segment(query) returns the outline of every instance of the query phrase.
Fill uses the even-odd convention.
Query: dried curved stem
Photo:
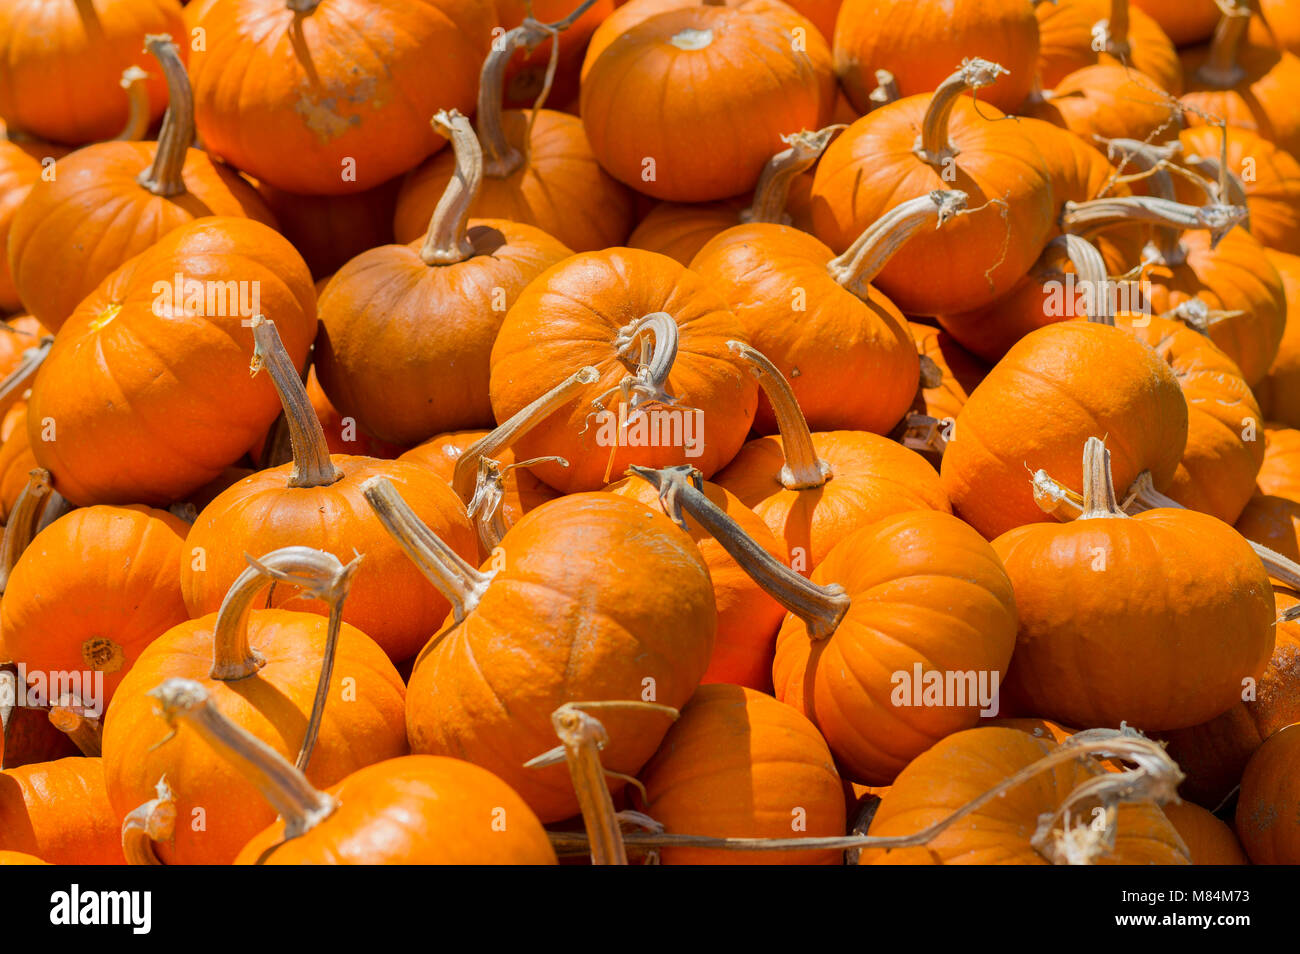
[[[300,836],[331,815],[338,805],[331,796],[315,789],[301,772],[266,744],[232,722],[216,709],[202,685],[192,680],[169,678],[148,693],[158,701],[159,713],[173,729],[178,721],[183,721],[255,786],[275,808],[283,821],[286,840]]]
[[[476,252],[466,230],[471,208],[481,188],[484,168],[482,150],[469,120],[457,110],[441,110],[433,117],[432,124],[435,130],[451,141],[455,156],[455,170],[432,215],[421,252],[421,259],[430,266],[456,264],[473,256]]]
[[[1086,442],[1083,455],[1083,505],[1079,520],[1122,517],[1129,516],[1118,506],[1111,473],[1110,454],[1100,438],[1090,437]]]
[[[34,537],[43,510],[52,491],[50,473],[42,468],[34,468],[29,473],[28,482],[17,498],[4,528],[3,536],[0,540],[0,594],[4,593],[9,578],[15,565]]]
[[[1253,10],[1250,0],[1229,0],[1218,3],[1223,14],[1216,28],[1207,58],[1197,72],[1197,79],[1210,88],[1222,90],[1231,89],[1241,82],[1245,74],[1237,61],[1240,45],[1245,37]]]
[[[287,485],[292,488],[321,487],[336,483],[344,474],[333,465],[323,430],[298,371],[283,345],[274,322],[258,314],[251,319],[255,344],[250,370],[255,376],[265,365],[282,404],[293,452],[293,469]]]
[[[808,424],[786,379],[768,358],[747,344],[735,340],[727,342],[728,349],[743,360],[758,380],[774,412],[781,438],[785,463],[778,478],[785,489],[796,490],[820,487],[833,477],[830,464],[817,456]]]
[[[137,182],[155,195],[169,197],[186,192],[183,176],[185,161],[195,136],[194,101],[187,73],[176,46],[171,37],[163,34],[145,36],[145,47],[160,63],[168,86],[169,103],[160,134],[153,163],[137,177]]]
[[[149,74],[137,66],[129,66],[122,74],[121,85],[128,95],[128,118],[122,132],[114,139],[118,141],[138,141],[144,139],[148,131],[150,120],[150,103],[147,84]]]
[[[123,852],[129,865],[144,866],[160,866],[164,864],[158,856],[154,847],[155,842],[172,842],[177,812],[174,795],[164,775],[155,786],[156,797],[144,803],[126,815],[122,825],[121,835]]]
[[[869,295],[871,283],[897,251],[925,226],[934,220],[936,229],[967,208],[968,198],[967,193],[957,190],[936,190],[925,195],[903,202],[886,213],[865,229],[843,254],[832,259],[827,265],[827,270],[835,281],[863,300]]]
[[[505,475],[514,469],[534,466],[541,463],[554,462],[563,467],[568,467],[568,460],[558,456],[544,456],[518,462],[502,467],[498,460],[484,456],[479,458],[479,471],[474,493],[467,505],[468,516],[474,520],[480,543],[486,552],[490,552],[498,546],[508,530],[501,507],[505,493]]]
[[[965,59],[960,68],[946,79],[934,92],[924,118],[921,134],[913,152],[926,163],[939,170],[946,162],[960,153],[949,141],[949,122],[952,110],[958,98],[969,90],[975,90],[993,84],[1000,75],[1010,72],[1000,65],[978,58]]]
[[[385,527],[424,575],[451,602],[454,620],[459,624],[477,606],[495,574],[481,571],[464,560],[419,519],[387,478],[373,476],[362,484],[363,495]]]
[[[850,598],[839,584],[820,585],[812,582],[774,558],[748,535],[734,520],[703,493],[700,472],[689,465],[670,466],[659,470],[633,465],[628,472],[647,481],[658,491],[660,503],[667,515],[683,528],[687,528],[682,512],[687,513],[720,543],[742,569],[770,596],[804,622],[811,639],[824,639],[835,631],[850,608]]]
[[[1107,197],[1080,203],[1066,201],[1060,224],[1064,231],[1086,235],[1126,223],[1143,222],[1177,230],[1205,229],[1210,231],[1212,247],[1246,217],[1246,207],[1213,204],[1199,207],[1185,205],[1156,197],[1140,196],[1136,197]],[[1177,265],[1185,258],[1180,244],[1177,249],[1161,249],[1162,255],[1168,256],[1164,264]]]
[[[780,138],[790,147],[774,155],[764,166],[754,191],[752,203],[740,213],[739,220],[743,223],[751,222],[789,224],[789,217],[785,211],[790,189],[796,177],[804,172],[815,163],[836,133],[846,128],[846,124],[835,124],[816,131],[803,130]]]
[[[85,756],[96,757],[102,755],[102,717],[88,713],[80,698],[73,694],[65,694],[50,706],[48,716],[50,723],[69,738]]]
[[[634,364],[635,370],[623,378],[620,384],[591,401],[597,412],[605,410],[604,401],[618,393],[632,411],[646,404],[676,405],[675,398],[667,391],[667,383],[677,356],[679,335],[676,321],[665,311],[645,315],[620,328],[614,340],[614,346],[618,357],[626,363]]]
[[[574,398],[583,386],[596,382],[599,378],[599,370],[590,366],[585,366],[517,412],[493,430],[467,447],[457,460],[452,479],[452,488],[467,506],[476,492],[481,458],[495,457],[563,405]]]

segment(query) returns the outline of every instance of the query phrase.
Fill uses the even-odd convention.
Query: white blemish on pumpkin
[[[674,46],[682,50],[691,51],[701,50],[709,46],[713,40],[713,34],[711,30],[686,29],[673,36],[670,41]]]

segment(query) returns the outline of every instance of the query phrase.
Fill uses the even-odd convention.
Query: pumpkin
[[[12,431],[13,421],[11,412],[25,404],[24,394],[52,347],[53,337],[36,319],[26,315],[19,315],[0,325],[0,413],[5,419],[4,427]]]
[[[148,34],[186,34],[179,3],[171,0],[12,0],[0,8],[0,116],[11,127],[32,136],[72,145],[113,138],[128,119],[129,100],[117,81],[127,67],[146,68],[149,64],[144,48]],[[146,81],[150,120],[162,114],[166,99],[166,85],[160,75]]]
[[[601,49],[594,36],[584,65],[580,107],[586,136],[599,163],[617,180],[654,198],[691,202],[721,199],[753,189],[765,162],[779,147],[781,135],[799,129],[817,129],[827,124],[834,101],[834,81],[828,44],[809,21],[778,0],[742,0],[730,3],[700,3],[663,10],[660,0],[631,0],[620,19],[632,25]],[[696,94],[702,87],[711,90],[706,101]]]
[[[44,158],[39,149],[4,140],[0,144],[0,250],[5,249],[15,213],[55,157]],[[7,255],[0,255],[0,310],[9,311],[18,310],[23,306],[15,286]]]
[[[1247,503],[1234,525],[1238,532],[1252,542],[1260,544],[1294,562],[1300,562],[1300,504],[1287,498],[1265,494],[1254,494]]]
[[[1162,811],[1177,831],[1187,848],[1191,863],[1195,865],[1245,865],[1249,863],[1232,828],[1206,809],[1193,803],[1183,802],[1171,803],[1162,806]]]
[[[595,31],[617,6],[616,0],[602,0],[581,4],[576,0],[495,0],[500,28],[507,33],[523,25],[528,17],[559,28],[558,34],[552,36],[543,31],[529,32],[529,42],[517,49],[499,36],[496,43],[508,53],[503,79],[498,88],[511,108],[531,108],[547,83],[554,46],[558,46],[553,75],[550,79],[550,92],[555,102],[565,102],[576,97],[579,91],[579,75],[588,42]]]
[[[1287,308],[1283,335],[1277,354],[1267,374],[1254,388],[1266,418],[1294,426],[1300,426],[1300,256],[1265,249],[1265,256],[1274,267],[1282,281]]]
[[[1043,88],[1052,89],[1069,74],[1093,64],[1129,66],[1136,72],[1150,76],[1159,88],[1177,94],[1182,89],[1182,68],[1173,44],[1157,22],[1128,0],[1056,0],[1035,5],[1039,36],[1038,79]]]
[[[1010,72],[1007,80],[980,96],[1004,112],[1014,111],[1031,91],[1039,49],[1039,28],[1031,0],[970,0],[957,4],[933,0],[844,0],[839,11],[834,38],[835,69],[848,96],[859,112],[866,113],[873,106],[868,96],[874,87],[875,71],[883,68],[893,74],[900,94],[905,97],[927,93],[939,87],[951,70],[969,56],[1000,63]]]
[[[579,805],[565,767],[526,768],[523,763],[554,747],[551,713],[565,702],[642,699],[648,691],[659,704],[680,708],[693,693],[709,662],[717,613],[707,568],[695,544],[663,515],[614,494],[574,494],[546,503],[522,517],[501,541],[487,574],[464,562],[424,526],[385,480],[373,479],[367,483],[366,497],[381,519],[453,603],[453,611],[417,657],[410,677],[406,720],[413,753],[459,757],[490,770],[517,792],[544,823],[575,815]],[[607,769],[624,774],[636,773],[655,751],[669,723],[663,714],[631,709],[612,713],[604,720],[609,740],[601,757]]]
[[[307,396],[321,426],[329,453],[389,459],[397,458],[406,450],[405,446],[380,440],[359,429],[355,418],[341,414],[333,405],[319,384],[315,366],[311,365],[305,383]],[[276,466],[293,458],[285,418],[278,418],[266,435],[259,439],[249,451],[254,461],[266,461],[278,453],[273,462],[264,466]],[[232,478],[218,488],[217,493],[234,482]],[[238,476],[249,476],[250,471]]]
[[[444,481],[415,464],[328,453],[324,435],[293,366],[278,339],[277,322],[255,321],[253,332],[258,343],[258,367],[264,361],[277,390],[281,393],[293,440],[294,462],[254,474],[228,487],[203,509],[187,537],[180,581],[187,606],[194,617],[218,610],[227,591],[244,570],[244,555],[296,544],[313,546],[345,559],[358,552],[366,556],[354,579],[343,618],[379,643],[395,662],[415,655],[434,626],[446,615],[448,603],[420,575],[359,498],[359,486],[372,475],[386,475],[401,487],[418,513],[462,555],[473,556],[478,550],[462,504]],[[327,608],[320,600],[281,592],[273,604],[287,610],[321,613]]]
[[[124,863],[117,820],[106,796],[103,762],[97,758],[73,757],[9,768],[0,773],[0,850],[21,852],[39,857],[51,864],[74,865],[112,865]]]
[[[1003,294],[1028,270],[1049,238],[1053,215],[1053,190],[1049,171],[1035,142],[989,104],[977,105],[963,92],[982,89],[997,80],[1002,67],[984,60],[971,60],[946,79],[935,93],[909,96],[874,111],[856,121],[828,147],[818,165],[813,184],[811,208],[815,234],[836,252],[842,252],[871,224],[901,202],[937,189],[957,189],[969,195],[969,213],[916,237],[892,257],[873,283],[906,314],[930,315],[967,310],[988,303]],[[945,282],[929,280],[935,262],[945,262]],[[852,4],[842,7],[842,17],[852,9]]]
[[[410,445],[441,432],[492,424],[488,385],[489,357],[506,312],[533,278],[572,254],[568,248],[537,228],[500,219],[472,220],[467,216],[482,175],[482,155],[468,120],[458,113],[439,113],[434,122],[454,142],[459,169],[430,221],[425,238],[406,245],[389,245],[360,254],[333,276],[319,300],[322,329],[316,360],[318,377],[331,402],[365,430],[384,440]]]
[[[1276,639],[1272,655],[1263,674],[1256,683],[1242,686],[1238,703],[1217,717],[1199,725],[1162,734],[1170,754],[1188,776],[1180,790],[1185,797],[1211,809],[1217,808],[1239,783],[1248,761],[1264,740],[1283,727],[1300,719],[1300,625],[1288,614],[1300,601],[1296,594],[1280,587],[1274,587],[1274,609],[1279,618],[1275,627]]]
[[[1184,115],[1189,125],[1226,120],[1227,124],[1253,131],[1295,156],[1300,157],[1300,116],[1294,107],[1294,91],[1300,83],[1300,59],[1291,53],[1253,44],[1245,38],[1255,0],[1222,0],[1224,12],[1210,45],[1187,49],[1182,56],[1187,91],[1181,101],[1186,108]]]
[[[1160,143],[1177,137],[1180,124],[1177,103],[1155,79],[1131,67],[1108,63],[1099,63],[1083,67],[1061,78],[1050,91],[1046,91],[1028,105],[1027,114],[1067,129],[1084,140],[1124,138]]]
[[[708,280],[664,256],[632,248],[578,254],[551,267],[526,286],[506,315],[491,354],[490,397],[495,418],[502,422],[551,388],[557,368],[595,367],[600,375],[559,410],[517,441],[515,453],[526,458],[557,454],[569,464],[539,463],[534,472],[562,493],[598,489],[633,462],[653,466],[690,462],[708,478],[736,455],[750,427],[757,404],[757,386],[731,359],[727,341],[746,338],[743,327]]]
[[[856,430],[887,434],[899,421],[914,399],[919,381],[919,360],[905,317],[888,298],[870,284],[896,250],[924,230],[932,231],[963,210],[965,198],[960,192],[935,192],[895,207],[870,228],[841,256],[835,256],[819,239],[787,226],[763,223],[736,226],[717,235],[697,254],[690,267],[713,281],[744,326],[749,342],[775,365],[789,381],[810,428],[817,431]],[[753,428],[762,435],[777,431],[777,423],[771,405],[761,399]]]
[[[634,222],[632,193],[603,170],[592,153],[579,118],[550,109],[502,110],[504,72],[513,52],[548,34],[535,24],[516,27],[498,40],[483,66],[476,120],[484,155],[480,189],[470,203],[470,214],[477,218],[505,219],[536,227],[575,251],[591,251],[623,244]],[[404,178],[395,213],[394,229],[398,242],[407,243],[422,237],[441,196],[458,173],[457,159],[443,150]]]
[[[1258,0],[1257,14],[1251,20],[1248,35],[1251,42],[1260,45],[1268,45],[1300,55],[1300,19],[1287,0]]]
[[[492,0],[422,0],[416,3],[378,3],[362,0],[237,0],[205,6],[190,26],[206,31],[206,49],[194,51],[190,61],[198,132],[209,150],[262,181],[289,192],[333,196],[370,189],[409,170],[445,143],[427,124],[437,109],[470,110],[474,103],[478,65],[489,50],[497,15]],[[258,84],[231,84],[230,75],[260,76]]]
[[[176,825],[173,842],[155,848],[162,861],[169,864],[228,864],[249,839],[275,820],[276,810],[258,798],[255,785],[206,744],[190,725],[182,725],[172,739],[157,719],[150,691],[166,678],[194,680],[232,721],[283,755],[308,757],[306,775],[314,785],[330,786],[364,765],[407,754],[402,718],[405,692],[399,675],[378,645],[355,627],[308,613],[254,608],[272,581],[302,587],[330,601],[336,613],[346,594],[349,569],[329,555],[302,546],[264,552],[235,582],[220,611],[178,624],[147,646],[119,686],[104,723],[103,752],[109,798],[119,819],[153,797],[156,784],[164,776],[174,792],[177,819],[190,819],[200,807],[207,826]]]
[[[254,340],[246,323],[254,305],[275,316],[294,366],[303,367],[315,329],[314,294],[306,265],[289,243],[266,225],[246,219],[207,216],[173,230],[146,251],[110,274],[67,320],[35,381],[29,403],[28,436],[38,463],[52,472],[57,490],[75,504],[134,502],[165,505],[200,487],[238,459],[268,427],[279,410],[274,390],[265,380],[250,379],[247,370]]]
[[[950,426],[974,389],[990,370],[990,366],[966,350],[947,331],[917,321],[909,322],[921,361],[921,371],[917,394],[911,409]]]
[[[1019,619],[1016,653],[1004,688],[1013,706],[1074,724],[1117,726],[1122,721],[1153,731],[1183,728],[1213,719],[1239,701],[1242,680],[1261,676],[1273,647],[1273,595],[1264,567],[1247,542],[1219,519],[1185,509],[1155,509],[1130,518],[1117,505],[1109,470],[1109,455],[1099,438],[1089,437],[1084,453],[1084,511],[1070,523],[1020,527],[1000,536],[992,543],[1014,585]]]
[[[213,162],[206,153],[190,147],[194,137],[193,101],[178,47],[167,37],[150,37],[149,48],[161,64],[168,81],[171,105],[158,142],[98,142],[58,160],[57,175],[37,181],[11,221],[7,255],[15,287],[27,310],[53,331],[59,331],[82,300],[116,269],[181,226],[204,216],[243,216],[273,225],[275,220],[254,189],[231,170]]]
[[[1012,728],[982,727],[948,736],[903,769],[877,811],[868,833],[874,837],[911,835],[942,819],[1041,759],[1060,750],[1057,745]],[[987,802],[922,846],[863,850],[860,864],[920,865],[989,864],[1040,865],[1053,863],[1030,839],[1043,821],[1055,817],[1071,804],[1070,794],[1096,778],[1102,769],[1083,760],[1069,758],[1028,784],[1017,785]],[[1140,804],[1120,804],[1115,814],[1115,835],[1112,849],[1095,860],[1099,864],[1188,864],[1187,852],[1176,830],[1157,806]],[[1084,800],[1076,810],[1077,816],[1090,817],[1087,806],[1096,802]]]
[[[1263,461],[1257,477],[1256,485],[1261,493],[1300,501],[1300,431],[1266,422],[1263,429],[1264,447]]]
[[[0,851],[0,866],[17,865],[48,865],[49,863],[38,858],[33,855],[21,852],[7,851]]]
[[[1235,814],[1236,831],[1251,863],[1263,865],[1293,865],[1300,862],[1300,773],[1296,768],[1300,757],[1300,724],[1293,724],[1279,730],[1265,741],[1250,759],[1243,776]]]
[[[393,219],[401,179],[394,179],[362,192],[343,195],[319,196],[302,195],[286,192],[266,183],[258,183],[258,191],[278,222],[279,229],[301,253],[315,279],[331,276],[351,259],[370,249],[394,242]]]
[[[687,266],[710,239],[737,224],[754,222],[791,223],[791,216],[785,211],[793,188],[810,186],[809,177],[804,174],[818,158],[840,126],[832,125],[815,132],[803,131],[780,138],[790,146],[771,157],[765,166],[748,204],[742,198],[705,203],[682,203],[664,202],[656,204],[633,230],[627,241],[628,246],[665,254]]]
[[[1201,42],[1210,38],[1220,17],[1220,10],[1215,0],[1130,0],[1133,7],[1144,12],[1157,22],[1175,45],[1182,46]]]
[[[639,774],[646,791],[644,810],[670,833],[749,838],[836,837],[846,831],[845,802],[839,777],[827,745],[808,718],[763,693],[736,685],[714,684],[698,689],[667,733],[660,748]],[[659,854],[663,864],[840,864],[841,851],[723,851],[668,847]]]
[[[684,520],[686,531],[697,545],[708,569],[713,588],[717,622],[712,656],[701,680],[702,684],[732,684],[769,693],[776,634],[786,611],[757,585],[747,571],[706,528],[688,514]],[[701,493],[735,522],[754,543],[779,562],[787,563],[786,547],[758,517],[733,494],[718,485],[701,481]],[[661,509],[657,491],[643,479],[629,477],[605,488],[609,492],[638,501],[655,510]]]
[[[83,673],[102,673],[103,686],[80,685],[82,700],[98,717],[147,643],[188,618],[179,583],[183,539],[189,526],[169,513],[142,506],[95,506],[77,509],[61,517],[37,534],[11,571],[0,609],[0,622],[7,652],[31,673]]]

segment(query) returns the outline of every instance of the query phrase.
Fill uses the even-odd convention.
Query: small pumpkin
[[[263,182],[258,184],[258,192],[275,217],[279,229],[301,253],[315,279],[331,276],[351,259],[370,249],[394,242],[393,221],[401,180],[395,178],[362,192],[333,196],[314,196],[289,193]]]
[[[956,417],[974,389],[990,371],[990,365],[965,349],[945,330],[912,320],[909,324],[917,346],[922,365],[918,392],[911,409],[948,425],[955,422]],[[933,367],[927,371],[927,364]]]
[[[1243,775],[1235,815],[1236,830],[1251,863],[1265,865],[1292,865],[1300,863],[1300,784],[1300,724],[1292,724],[1271,735],[1251,757]]]
[[[1275,269],[1282,281],[1286,303],[1286,315],[1281,343],[1268,373],[1254,388],[1266,418],[1295,427],[1300,426],[1300,255],[1292,255],[1266,249],[1265,256]]]
[[[1195,865],[1245,865],[1249,863],[1233,829],[1205,808],[1190,802],[1171,803],[1162,806],[1162,811],[1177,831],[1188,849],[1191,863]]]
[[[0,850],[34,855],[56,865],[115,865],[124,863],[118,821],[107,798],[102,760],[97,758],[71,757],[10,768],[0,772]]]
[[[1144,12],[1156,21],[1175,45],[1182,46],[1198,43],[1210,39],[1220,18],[1220,10],[1215,0],[1130,0],[1133,7]]]
[[[1287,0],[1258,0],[1258,11],[1251,21],[1248,35],[1251,42],[1260,45],[1268,45],[1300,55],[1300,18]]]
[[[1177,102],[1155,79],[1132,67],[1108,63],[1099,63],[1083,67],[1061,78],[1053,88],[1031,102],[1025,111],[1030,115],[1067,129],[1084,140],[1125,138],[1151,142],[1163,142],[1177,137],[1180,124]]]
[[[574,0],[495,0],[500,28],[507,33],[523,25],[527,17],[549,25],[557,32],[548,35],[545,31],[529,32],[529,42],[518,49],[498,37],[498,46],[507,47],[507,61],[502,82],[497,85],[509,107],[520,109],[532,107],[549,78],[552,101],[566,102],[576,97],[579,91],[579,76],[587,45],[592,35],[617,6],[616,0],[594,0],[585,4]],[[555,67],[550,65],[554,53]]]
[[[1161,89],[1177,94],[1182,89],[1182,68],[1173,44],[1155,20],[1129,0],[1056,0],[1056,2],[1035,4],[1039,35],[1038,78],[1042,88],[1052,89],[1069,74],[1092,64],[1129,65],[1137,72],[1150,76]]]
[[[55,157],[41,155],[42,150],[0,139],[0,250],[7,248],[8,239],[15,213]],[[7,255],[0,253],[0,310],[14,311],[22,309],[22,303],[15,286]]]

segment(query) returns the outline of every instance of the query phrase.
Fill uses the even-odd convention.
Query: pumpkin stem
[[[160,62],[168,87],[169,101],[152,164],[137,177],[139,184],[154,194],[163,197],[175,196],[186,191],[183,175],[184,165],[195,136],[194,99],[186,70],[171,36],[164,34],[153,34],[145,37],[145,48]]]
[[[872,105],[871,109],[873,110],[897,101],[901,96],[894,73],[884,69],[877,69],[874,73],[877,85],[868,95],[868,99]]]
[[[42,512],[52,491],[50,472],[41,468],[34,468],[29,473],[29,480],[17,498],[4,528],[3,536],[0,540],[0,594],[4,593],[9,578],[15,565],[36,534]]]
[[[834,477],[830,464],[817,456],[808,424],[787,380],[767,357],[747,344],[733,340],[727,342],[727,348],[743,360],[758,380],[773,410],[778,426],[785,462],[778,477],[784,488],[791,490],[809,489],[822,486]]]
[[[25,349],[19,363],[0,383],[0,402],[5,402],[15,394],[19,394],[27,389],[52,348],[54,340],[53,335],[44,335],[33,347]]]
[[[96,757],[102,755],[102,721],[100,716],[89,714],[78,695],[68,693],[62,696],[49,708],[48,717],[52,725],[67,736],[85,756]]]
[[[150,105],[147,84],[149,74],[137,66],[132,66],[123,71],[121,85],[128,95],[128,119],[122,131],[114,140],[118,141],[138,141],[144,139],[147,134],[150,121]]]
[[[554,462],[567,469],[569,463],[565,458],[557,456],[544,456],[518,462],[502,467],[499,461],[486,456],[478,458],[479,470],[474,493],[467,505],[467,513],[474,520],[481,546],[490,553],[501,541],[508,529],[501,508],[505,492],[505,475],[513,469],[534,466],[541,463]]]
[[[1101,439],[1090,437],[1086,442],[1083,457],[1083,508],[1078,520],[1129,516],[1120,508],[1115,492],[1111,473],[1110,454]]]
[[[1179,230],[1205,229],[1211,232],[1211,247],[1215,247],[1222,238],[1246,217],[1246,207],[1212,204],[1198,207],[1185,205],[1165,199],[1149,196],[1109,197],[1080,202],[1066,201],[1061,219],[1062,230],[1078,234],[1091,234],[1126,223],[1143,222]],[[1159,250],[1162,264],[1179,265],[1186,257],[1180,241],[1175,248]]]
[[[1119,169],[1130,163],[1141,171],[1149,195],[1170,202],[1177,201],[1172,171],[1179,168],[1172,162],[1181,152],[1181,144],[1176,141],[1165,146],[1132,139],[1119,138],[1107,141],[1107,155],[1114,161],[1119,157]],[[1155,242],[1163,261],[1169,264],[1181,263],[1187,256],[1180,242],[1181,228],[1162,225],[1155,230]]]
[[[1078,235],[1066,234],[1055,238],[1048,246],[1054,249],[1063,248],[1074,269],[1076,285],[1084,292],[1086,317],[1089,322],[1114,326],[1114,315],[1112,306],[1113,288],[1104,259],[1098,249],[1092,244]]]
[[[286,0],[286,7],[291,10],[298,13],[310,13],[318,6],[321,0]]]
[[[432,119],[433,128],[452,142],[455,156],[456,168],[432,215],[421,254],[422,260],[430,266],[456,264],[473,256],[476,252],[468,234],[467,225],[471,208],[480,190],[483,174],[483,153],[469,120],[457,110],[448,111],[441,109]]]
[[[665,311],[645,315],[620,328],[614,340],[615,351],[618,358],[635,369],[616,385],[593,400],[594,414],[604,410],[604,401],[618,393],[634,412],[644,404],[676,405],[676,400],[667,390],[667,380],[676,358],[678,346],[678,327],[674,318]]]
[[[890,210],[865,229],[843,254],[832,259],[827,265],[827,270],[835,281],[860,298],[865,299],[869,296],[871,283],[895,253],[926,225],[935,220],[936,229],[967,208],[968,195],[960,190],[936,190],[904,202]]]
[[[1191,298],[1180,303],[1168,312],[1162,313],[1160,317],[1181,322],[1191,329],[1207,336],[1211,326],[1221,321],[1242,316],[1246,312],[1239,310],[1212,309],[1203,299]]]
[[[363,495],[385,527],[423,574],[451,603],[455,622],[460,623],[478,604],[496,573],[482,571],[470,565],[441,540],[411,509],[392,484],[385,477],[372,477],[362,484]]]
[[[466,448],[457,460],[453,474],[452,488],[467,506],[475,495],[480,468],[479,460],[484,457],[494,457],[536,426],[545,418],[573,398],[582,387],[599,380],[599,373],[595,367],[585,366],[517,412],[504,422]]]
[[[213,664],[209,674],[210,678],[223,681],[234,681],[253,675],[265,664],[265,659],[248,643],[248,626],[257,596],[272,582],[284,583],[300,588],[307,597],[328,601],[332,614],[340,611],[357,559],[345,566],[332,554],[304,546],[289,546],[272,551],[258,559],[245,555],[249,565],[232,584],[219,609],[213,632]],[[327,663],[332,666],[332,653],[326,651]]]
[[[157,866],[164,865],[154,849],[154,842],[173,842],[177,810],[173,793],[164,775],[155,786],[156,797],[142,804],[127,814],[123,822],[121,835],[123,851],[129,865],[146,866]]]
[[[299,372],[284,347],[274,322],[258,314],[251,321],[255,342],[250,371],[254,376],[265,366],[282,404],[293,454],[293,468],[287,484],[291,488],[323,487],[334,483],[344,476],[332,462],[322,425],[311,403]]]
[[[1251,0],[1219,0],[1218,4],[1223,14],[1216,28],[1206,60],[1197,71],[1197,79],[1210,88],[1220,90],[1232,89],[1244,79],[1245,73],[1237,61],[1239,50],[1247,31],[1252,13]]]
[[[300,836],[333,813],[338,805],[331,796],[315,789],[304,774],[265,743],[231,721],[216,708],[201,683],[181,678],[168,678],[148,694],[158,701],[159,713],[174,730],[178,721],[185,723],[254,785],[275,808],[283,821],[286,840]]]
[[[951,418],[939,419],[918,411],[908,411],[900,423],[901,431],[895,439],[905,447],[921,452],[927,452],[941,455],[945,452],[948,441],[944,434],[944,429],[954,423]],[[922,361],[932,360],[923,355]],[[921,388],[929,387],[922,382]]]
[[[1106,40],[1105,48],[1107,53],[1126,63],[1131,58],[1131,45],[1129,41],[1130,19],[1129,0],[1111,0],[1108,19],[1100,22],[1096,25]]]
[[[687,525],[681,511],[686,512],[710,534],[763,590],[804,622],[810,638],[821,639],[832,635],[850,608],[850,599],[839,584],[820,585],[812,582],[774,558],[758,544],[724,511],[702,492],[700,472],[689,465],[678,465],[656,470],[634,464],[627,472],[645,480],[655,487],[665,513],[685,530]]]
[[[968,90],[974,91],[995,82],[999,76],[1010,72],[1000,65],[980,58],[964,59],[960,68],[941,83],[933,94],[925,115],[921,132],[913,151],[923,161],[938,170],[961,152],[949,142],[949,119],[957,99]]]
[[[790,189],[796,177],[804,172],[815,163],[836,133],[847,128],[847,124],[834,124],[815,131],[804,130],[780,137],[789,147],[774,155],[763,167],[749,207],[741,211],[739,221],[743,223],[755,222],[781,224],[790,224],[790,219],[785,211]]]

